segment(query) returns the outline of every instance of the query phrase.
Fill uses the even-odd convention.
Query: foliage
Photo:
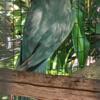
[[[85,66],[88,54],[89,50],[89,43],[86,37],[85,31],[84,26],[85,28],[84,24],[85,26],[85,20],[84,22],[85,17],[83,16],[84,14],[85,13],[81,11],[81,9],[83,6],[82,7],[81,3],[85,4],[84,3],[83,1],[78,1],[78,4],[76,6],[76,19],[73,31],[72,32],[72,37],[74,49],[76,53],[78,60],[80,69],[81,68],[83,68]]]

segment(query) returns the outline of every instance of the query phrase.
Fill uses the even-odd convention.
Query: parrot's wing
[[[38,43],[43,35],[48,29],[51,23],[46,22],[48,21],[48,18],[45,16],[44,15],[43,8],[39,6],[39,7],[35,5],[37,7],[35,8],[34,6],[34,10],[31,6],[31,9],[27,16],[27,17],[24,28],[23,35],[22,45],[21,50],[21,54],[22,58],[20,59],[22,59],[21,63],[28,58],[37,47],[39,43]]]
[[[36,48],[35,49],[32,53],[30,57],[22,64],[22,69],[27,69],[32,68],[34,71],[37,67],[38,65],[38,68],[40,64],[44,62],[47,58],[51,56],[54,52],[67,37],[71,31],[73,26],[73,20],[71,16],[70,16],[68,17],[67,17],[66,21],[58,22],[55,23],[48,28],[50,29],[46,31],[42,36],[40,40],[37,44]],[[34,39],[35,40],[38,38],[34,36],[33,40]],[[68,23],[68,21],[69,20],[72,22]],[[21,67],[20,68],[21,70]]]
[[[31,13],[29,14],[29,18],[27,18],[26,24],[24,30],[23,40],[22,47],[22,56],[23,62],[21,66],[19,66],[21,70],[22,69],[28,69],[32,67],[33,69],[33,70],[42,63],[49,57],[54,53],[54,52],[61,44],[67,37],[72,29],[73,25],[73,12],[71,8],[70,1],[63,0],[65,1],[60,3],[61,7],[62,8],[58,7],[60,9],[49,9],[49,11],[45,10],[41,7],[38,8],[33,11],[31,15]],[[67,9],[67,5],[68,3],[68,7]],[[36,20],[37,18],[37,22]],[[33,28],[34,27],[36,28]]]

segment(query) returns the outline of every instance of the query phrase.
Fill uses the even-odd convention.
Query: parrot
[[[20,61],[19,65],[17,69],[20,70],[34,71],[35,72],[45,73],[47,63],[46,65],[46,63],[48,58],[52,56],[55,51],[63,42],[68,36],[70,34],[74,24],[74,10],[71,4],[71,0],[32,0],[32,3],[27,15],[26,21],[23,30],[23,37],[21,46]]]
[[[48,63],[47,65],[48,59],[48,58],[52,56],[53,54],[57,49],[63,42],[68,36],[73,28],[75,20],[75,14],[74,9],[72,5],[72,0],[32,0],[31,5],[28,12],[23,30],[23,36],[21,44],[20,58],[19,63],[17,67],[17,70],[25,71],[29,71],[41,73],[46,73],[46,69],[48,68]],[[18,97],[21,98],[17,100],[29,100],[29,98],[23,97]],[[74,1],[76,0],[73,0]]]

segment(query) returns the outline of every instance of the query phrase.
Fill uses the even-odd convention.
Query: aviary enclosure
[[[0,69],[1,67],[0,74],[0,89],[0,94],[2,90],[4,92],[8,89],[2,88],[1,81],[11,83],[9,82],[15,83],[17,82],[18,84],[23,81],[25,84],[29,83],[29,85],[35,83],[39,87],[33,87],[29,86],[29,89],[26,85],[26,89],[31,92],[26,92],[29,94],[22,93],[23,89],[15,85],[15,89],[13,84],[11,90],[13,91],[17,91],[16,89],[22,89],[21,92],[13,92],[18,96],[14,96],[12,92],[10,91],[4,94],[0,96],[0,100],[99,100],[100,98],[100,0],[0,0]],[[48,92],[44,87],[43,89],[47,92],[42,92],[41,83],[45,87],[48,86],[48,88],[53,87],[57,88],[55,93],[52,89],[48,90],[52,94],[47,94],[46,93],[47,97],[42,94]],[[79,82],[77,86],[69,86],[68,84],[74,84],[73,81],[78,81]],[[75,92],[77,99],[70,95],[75,90],[82,92]],[[66,97],[64,94],[67,90],[66,91],[63,89],[67,89],[70,87],[70,93],[69,91]],[[35,92],[31,89],[37,89],[36,93],[33,98],[32,91]],[[32,98],[20,97],[20,96],[27,96]],[[36,74],[34,79],[34,72],[40,74]],[[48,74],[47,77],[42,76],[45,74]],[[91,83],[95,85],[93,89]],[[80,78],[75,80],[73,77]],[[39,95],[41,94],[45,97],[44,98]],[[25,75],[26,80],[22,77]],[[56,97],[53,97],[53,92]],[[16,70],[21,71],[17,73]],[[6,69],[12,69],[7,71]],[[31,83],[30,80],[34,80]],[[67,84],[65,81],[69,81]],[[89,91],[94,93],[88,93]],[[21,70],[23,75],[18,75],[22,73]],[[81,94],[83,97],[80,98]],[[18,81],[18,76],[20,77]],[[27,72],[23,72],[24,71],[29,71]],[[58,89],[59,92],[56,91]],[[64,81],[66,84],[65,86]],[[39,86],[38,84],[39,81]]]

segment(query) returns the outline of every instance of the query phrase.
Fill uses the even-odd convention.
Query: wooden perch
[[[93,80],[80,78],[76,78],[63,76],[57,76],[47,75],[32,73],[18,71],[14,71],[6,69],[0,69],[0,95],[10,95],[10,94],[18,96],[33,97],[37,98],[41,100],[100,100],[100,80]]]

